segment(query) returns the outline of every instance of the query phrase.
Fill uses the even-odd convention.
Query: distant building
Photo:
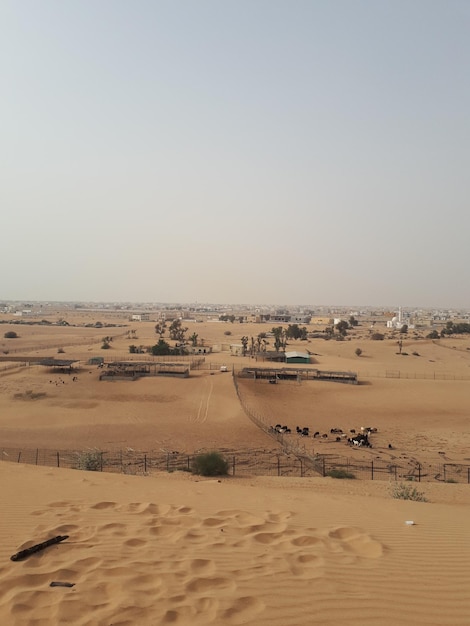
[[[286,363],[302,363],[306,364],[310,363],[310,355],[307,353],[303,353],[295,351],[287,351],[285,354],[285,359]]]
[[[292,317],[291,315],[291,323],[302,324],[310,324],[312,317],[309,315],[301,315],[297,316],[293,315]]]
[[[191,353],[195,355],[199,355],[208,354],[212,352],[212,347],[208,346],[191,346],[189,349]]]
[[[130,318],[130,321],[136,321],[140,322],[144,321],[148,321],[150,320],[150,316],[149,313],[141,313],[139,314],[132,314]]]
[[[404,320],[404,318],[401,307],[399,307],[398,316],[394,316],[391,320],[387,321],[387,328],[399,330],[404,326],[406,326],[411,329],[414,328],[414,324],[409,323],[409,320]]]
[[[283,314],[281,315],[271,315],[270,320],[271,321],[273,322],[288,323],[291,321],[292,316],[289,314]]]
[[[230,347],[230,354],[233,356],[243,356],[243,345],[241,344],[231,344]]]

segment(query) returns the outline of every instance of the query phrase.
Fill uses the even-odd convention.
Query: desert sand
[[[15,625],[75,624],[79,625],[240,624],[283,626],[325,625],[468,624],[470,613],[470,576],[467,565],[470,554],[470,485],[427,482],[418,485],[428,502],[403,501],[392,498],[393,483],[386,480],[337,481],[331,478],[244,477],[204,478],[181,472],[153,472],[144,477],[31,466],[1,462],[2,514],[0,518],[0,616],[2,623]],[[249,420],[236,394],[231,375],[216,368],[221,363],[238,368],[255,364],[255,360],[219,352],[205,358],[215,369],[194,370],[189,379],[157,378],[100,383],[98,368],[84,365],[90,356],[128,359],[128,344],[156,344],[153,322],[120,328],[102,329],[2,325],[2,331],[18,330],[15,352],[81,360],[76,379],[36,365],[0,371],[0,444],[3,448],[104,449],[177,450],[188,453],[203,449],[273,450],[279,444]],[[292,342],[291,349],[312,351],[319,369],[358,371],[361,385],[309,382],[271,385],[258,381],[240,381],[242,399],[267,419],[327,432],[333,427],[358,428],[362,425],[378,427],[372,450],[355,450],[331,438],[304,442],[314,453],[336,455],[360,454],[367,458],[412,458],[424,463],[469,463],[468,421],[470,358],[469,339],[451,338],[437,343],[411,336],[403,342],[408,356],[398,356],[395,341],[371,342],[360,327],[347,342]],[[254,324],[189,323],[185,325],[209,343],[233,342],[271,328]],[[14,553],[57,535],[69,535],[67,540],[16,563],[9,559]],[[115,335],[110,351],[100,350],[100,338]],[[96,320],[96,314],[80,313],[75,320]],[[139,339],[128,340],[127,328],[135,328]],[[73,587],[50,587],[50,582],[69,582]],[[360,358],[354,355],[358,345],[364,351]],[[400,378],[386,377],[391,372],[400,372]]]
[[[180,473],[147,477],[125,476],[1,463],[2,505],[0,524],[0,617],[3,624],[26,625],[66,624],[108,626],[176,624],[326,625],[467,625],[470,612],[470,576],[467,565],[470,555],[470,497],[467,485],[425,484],[428,503],[391,500],[386,483],[304,478],[206,479]],[[17,563],[8,558],[23,548],[58,535],[69,535],[69,539]],[[74,587],[50,587],[51,582],[70,582]]]

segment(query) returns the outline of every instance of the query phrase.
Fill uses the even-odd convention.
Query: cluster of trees
[[[129,345],[129,352],[135,354],[141,354],[146,353],[151,354],[154,356],[177,355],[187,354],[187,350],[180,346],[176,347],[171,346],[169,343],[162,338],[161,337],[155,345],[146,347],[141,345],[140,346],[134,345]]]
[[[441,330],[441,336],[456,334],[470,334],[470,323],[455,323],[450,321],[446,323],[446,327]]]
[[[301,328],[296,324],[289,324],[289,325],[286,331],[286,338],[295,340],[299,339],[303,341],[307,341],[307,329],[305,326]]]
[[[432,339],[440,339],[438,338],[456,334],[470,334],[470,323],[455,323],[450,321],[446,323],[446,327],[441,330],[440,333],[435,329],[430,332],[425,338]]]
[[[237,318],[235,315],[232,314],[228,315],[224,314],[219,316],[219,320],[222,321],[228,321],[232,323],[234,323]],[[243,323],[245,321],[245,317],[243,316],[239,316],[238,319],[239,323]]]
[[[327,336],[327,338],[331,338],[335,336],[336,333],[336,339],[343,339],[347,334],[347,330],[358,326],[358,321],[353,317],[355,316],[350,316],[349,321],[342,320],[335,325],[326,327],[324,332]]]

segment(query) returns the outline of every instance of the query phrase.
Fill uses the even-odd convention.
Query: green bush
[[[102,453],[96,449],[88,451],[77,453],[76,462],[76,468],[81,470],[92,471],[97,471],[101,470],[102,464]]]
[[[326,473],[326,477],[327,476],[338,479],[354,479],[356,478],[354,474],[346,470],[342,469],[332,469]]]
[[[210,452],[195,456],[192,462],[192,473],[195,474],[205,476],[214,476],[227,475],[229,466],[227,461],[223,457],[222,455],[217,452]]]
[[[428,502],[423,492],[418,491],[417,489],[410,484],[402,483],[398,483],[393,486],[392,491],[392,497],[396,499],[417,501],[420,502]]]

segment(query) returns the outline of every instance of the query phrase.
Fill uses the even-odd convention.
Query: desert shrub
[[[233,333],[232,332],[228,330],[224,332],[224,335],[229,336]]]
[[[417,489],[410,484],[402,483],[397,483],[392,487],[392,491],[391,493],[393,498],[403,500],[409,500],[421,502],[428,502],[423,492],[418,491]]]
[[[101,349],[106,350],[111,348],[110,344],[109,342],[104,340],[102,344]]]
[[[371,335],[371,340],[378,341],[384,340],[384,334],[376,332]]]
[[[61,354],[66,352],[65,351],[63,348],[62,348],[58,348],[57,353]]]
[[[362,349],[358,347],[357,349],[356,347],[355,353],[357,357],[358,355],[358,357],[362,355]]]
[[[8,331],[4,333],[4,338],[11,339],[18,338],[18,334],[14,331]]]
[[[354,474],[344,469],[332,469],[326,473],[326,476],[339,479],[354,479],[356,478]]]
[[[26,390],[25,392],[21,392],[17,393],[14,394],[14,399],[27,400],[35,400],[45,398],[47,394],[44,392],[35,392],[32,390]]]
[[[101,470],[102,464],[102,453],[97,450],[90,450],[78,453],[77,452],[76,461],[76,468],[81,470],[90,471],[97,471]]]
[[[195,457],[192,462],[192,473],[195,474],[205,476],[212,476],[227,475],[229,466],[227,461],[223,457],[222,455],[217,452],[210,452],[208,453],[200,454]]]

